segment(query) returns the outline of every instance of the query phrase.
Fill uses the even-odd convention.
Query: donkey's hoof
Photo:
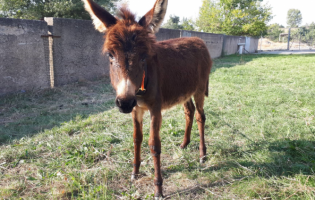
[[[137,174],[131,174],[131,180],[132,182],[136,180],[137,180],[139,175]]]
[[[163,199],[163,195],[159,194],[154,196],[154,200],[162,200]]]
[[[200,160],[200,164],[201,164],[205,163],[206,159],[205,155],[204,157],[201,157]]]
[[[183,142],[180,146],[181,149],[185,149],[188,145],[190,142]]]

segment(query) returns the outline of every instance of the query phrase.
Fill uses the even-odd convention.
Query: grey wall
[[[217,58],[222,56],[223,55],[229,55],[237,53],[238,49],[238,44],[240,43],[244,43],[246,42],[246,38],[241,36],[231,36],[219,34],[206,33],[200,32],[190,31],[180,30],[164,29],[160,29],[159,33],[157,33],[157,40],[161,41],[164,40],[173,38],[186,37],[198,37],[204,40],[211,56],[213,58]],[[255,50],[255,41],[250,39],[251,43],[251,47],[250,52],[254,52],[257,48],[257,46]]]
[[[188,31],[182,30],[181,33],[181,37],[198,37],[204,40],[211,56],[211,58],[217,58],[221,56],[223,39],[224,36],[220,34],[215,34],[199,32],[192,31]]]
[[[247,37],[246,38],[246,43],[245,48],[248,53],[254,53],[258,50],[258,46],[259,38]]]
[[[0,18],[0,95],[17,91],[34,89],[45,88],[49,88],[49,70],[47,67],[45,60],[45,54],[44,45],[45,39],[40,36],[47,34],[48,29],[46,22],[42,21],[12,19]]]
[[[229,55],[237,53],[238,49],[238,44],[241,43],[245,43],[246,39],[245,37],[239,36],[232,36],[226,35],[224,36],[223,49],[222,54],[225,55]]]
[[[180,36],[180,34],[181,30],[167,29],[160,28],[158,33],[156,34],[156,38],[159,42],[160,41],[176,38],[179,38]]]
[[[52,27],[51,31],[54,36],[59,36],[53,38],[53,52],[54,78],[55,86],[58,86],[75,82],[79,80],[93,80],[109,74],[109,62],[106,55],[102,54],[102,50],[104,39],[104,35],[95,30],[92,21],[84,20],[79,20],[56,18],[45,18],[49,26]]]
[[[75,82],[81,80],[94,80],[100,77],[109,75],[109,65],[108,57],[102,53],[102,48],[104,41],[104,35],[93,29],[92,21],[55,18],[45,18],[45,21],[24,20],[0,18],[0,95],[18,91],[53,87]],[[216,58],[225,55],[235,54],[237,51],[238,43],[245,43],[245,37],[223,35],[190,31],[166,29],[161,28],[156,37],[158,41],[174,38],[187,37],[199,37],[205,41],[212,58]],[[258,46],[258,40],[251,37],[245,49],[251,53],[256,51]]]

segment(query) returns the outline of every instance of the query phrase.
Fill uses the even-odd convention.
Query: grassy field
[[[208,160],[203,164],[199,164],[199,138],[197,125],[194,121],[192,133],[192,141],[186,150],[178,148],[183,138],[185,121],[182,105],[164,113],[161,131],[162,143],[162,169],[166,199],[315,199],[315,55],[291,55],[287,56],[267,55],[249,55],[247,56],[231,56],[214,60],[214,65],[209,84],[209,97],[205,101],[206,124],[205,135],[208,152]],[[122,115],[114,105],[115,94],[107,81],[100,80],[93,82],[80,82],[51,90],[29,92],[0,98],[0,198],[5,199],[151,199],[153,194],[153,164],[148,145],[149,115],[145,114],[141,174],[141,178],[132,184],[129,179],[132,169],[133,147],[131,115]]]

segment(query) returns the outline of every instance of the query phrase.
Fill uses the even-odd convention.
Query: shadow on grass
[[[295,140],[287,138],[278,140],[266,140],[254,141],[248,137],[243,133],[227,123],[223,124],[231,128],[231,133],[243,137],[246,141],[246,150],[240,146],[235,145],[227,146],[217,144],[208,149],[208,157],[214,156],[222,158],[222,161],[209,166],[201,166],[198,164],[198,160],[191,161],[189,156],[182,158],[187,161],[182,162],[179,166],[173,166],[163,169],[163,177],[169,177],[178,172],[185,174],[191,180],[197,179],[200,175],[198,172],[204,176],[221,173],[222,179],[208,184],[203,184],[190,187],[168,194],[166,198],[170,198],[176,195],[207,192],[207,190],[218,186],[229,185],[231,179],[236,182],[240,182],[245,179],[254,179],[258,177],[266,179],[277,178],[281,179],[285,177],[289,179],[297,175],[313,176],[315,169],[315,141],[302,139],[297,139]],[[261,162],[253,162],[252,159],[245,159],[250,155],[256,156],[258,154],[265,154],[263,159],[257,159],[253,158],[253,160],[265,160]],[[199,139],[198,141],[190,144],[192,149],[197,149],[199,145]],[[214,112],[210,114],[213,117],[217,117],[220,115]],[[315,181],[309,181],[309,186],[313,185]],[[215,197],[215,193],[210,194]],[[314,134],[315,130],[310,131]]]
[[[305,140],[299,140],[284,139],[271,142],[265,140],[256,142],[249,140],[248,149],[243,151],[239,146],[224,147],[218,146],[214,146],[215,151],[211,153],[219,152],[220,156],[223,157],[223,161],[210,167],[202,168],[201,169],[196,160],[192,165],[188,165],[188,169],[184,167],[176,167],[176,169],[164,169],[165,173],[189,172],[196,170],[200,170],[205,173],[221,170],[226,171],[230,170],[232,168],[238,168],[247,170],[254,175],[267,178],[274,176],[291,176],[297,174],[310,175],[314,175],[315,167],[315,141]],[[242,157],[245,155],[254,154],[258,152],[268,152],[268,162],[251,162],[243,161]],[[245,135],[236,130],[236,134]],[[231,157],[227,160],[224,160],[228,157]]]
[[[301,140],[293,140],[285,139],[272,142],[262,141],[250,144],[250,149],[245,151],[235,148],[227,149],[221,147],[221,156],[224,157],[223,161],[207,167],[200,167],[196,160],[194,164],[177,167],[176,169],[167,169],[163,170],[163,176],[171,176],[171,174],[180,172],[184,174],[190,179],[194,180],[200,176],[196,171],[197,171],[207,178],[207,174],[211,176],[211,174],[220,174],[221,178],[216,181],[211,181],[207,184],[202,184],[193,186],[167,194],[166,198],[172,198],[173,196],[194,195],[202,193],[208,193],[215,198],[217,198],[216,192],[212,192],[210,188],[216,188],[227,185],[242,183],[242,180],[247,180],[249,185],[252,178],[254,181],[259,177],[267,180],[276,178],[277,179],[284,179],[282,178],[294,179],[296,175],[301,175],[306,177],[314,175],[315,167],[315,155],[314,153],[315,141]],[[268,162],[261,162],[241,161],[245,159],[237,159],[243,155],[246,155],[261,151],[267,152],[269,153]],[[227,156],[222,154],[228,151],[230,155],[237,152],[238,156],[229,156],[232,158],[226,159]],[[309,182],[304,183],[313,188],[315,182],[310,180]]]
[[[59,126],[66,122],[73,120],[79,115],[82,119],[87,118],[91,115],[105,111],[114,107],[114,104],[112,100],[114,95],[108,80],[107,81],[81,82],[72,84],[58,88],[38,91],[34,91],[6,96],[0,96],[0,145],[16,139],[19,139],[26,136],[31,136],[40,132],[51,129]],[[213,72],[217,69],[222,68],[230,68],[239,65],[245,64],[259,58],[268,57],[283,57],[283,55],[253,55],[232,55],[217,59],[214,59]],[[308,56],[306,55],[288,55],[291,56]],[[111,99],[106,97],[107,94]],[[105,96],[105,100],[101,98]]]
[[[0,145],[3,144],[26,137],[32,136],[44,131],[53,129],[55,127],[59,127],[63,124],[78,119],[82,120],[87,118],[91,115],[103,112],[114,107],[114,94],[108,80],[98,80],[91,82],[80,82],[52,89],[46,89],[38,91],[31,91],[4,96],[0,96]],[[72,135],[76,132],[70,129],[68,135]]]

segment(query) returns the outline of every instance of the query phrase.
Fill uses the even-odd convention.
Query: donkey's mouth
[[[119,109],[120,112],[123,113],[131,113],[133,109],[137,104],[137,103],[136,99],[127,100],[126,102],[126,100],[116,99],[116,104]]]
[[[132,112],[133,108],[133,107],[130,109],[125,109],[119,108],[119,111],[122,113],[127,114]]]

